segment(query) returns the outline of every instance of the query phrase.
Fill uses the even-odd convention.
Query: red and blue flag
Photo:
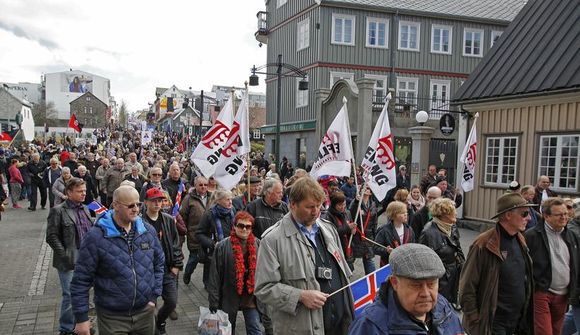
[[[87,205],[88,209],[92,210],[93,211],[98,215],[99,215],[107,211],[107,207],[106,207],[99,202],[97,201],[93,201]]]
[[[370,304],[374,301],[377,293],[381,285],[388,277],[391,273],[390,265],[388,263],[387,265],[352,283],[350,286],[354,300],[355,316],[357,316]]]

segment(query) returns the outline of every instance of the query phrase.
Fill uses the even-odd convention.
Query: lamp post
[[[429,114],[423,110],[416,113],[416,119],[418,126],[408,128],[408,131],[412,138],[412,154],[411,175],[411,184],[418,184],[422,175],[423,175],[427,168],[429,161],[429,146],[431,137],[434,131],[434,128],[425,125],[429,118]]]
[[[282,62],[282,55],[279,54],[277,63],[268,63],[258,67],[254,66],[251,70],[252,74],[249,78],[249,86],[259,86],[259,78],[256,74],[276,75],[277,79],[277,89],[276,112],[276,128],[275,151],[275,156],[277,168],[279,168],[280,160],[280,130],[281,108],[281,79],[287,77],[303,78],[299,82],[298,89],[302,91],[308,90],[307,74],[295,66]],[[267,67],[276,67],[276,72],[268,72]],[[282,68],[289,70],[287,73],[282,73]],[[265,69],[267,70],[264,72],[258,72]]]

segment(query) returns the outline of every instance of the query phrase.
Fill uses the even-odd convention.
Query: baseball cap
[[[151,188],[152,189],[147,190],[145,199],[147,200],[151,200],[161,198],[165,198],[165,194],[159,189],[155,187]]]
[[[391,266],[391,272],[393,275],[412,279],[420,279],[441,278],[445,273],[445,269],[439,256],[430,248],[422,244],[408,243],[395,248],[391,253],[389,258],[389,262]]]

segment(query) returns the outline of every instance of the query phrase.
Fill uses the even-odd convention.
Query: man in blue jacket
[[[420,244],[410,243],[394,248],[390,255],[391,276],[381,285],[377,299],[360,314],[350,326],[349,334],[379,335],[400,334],[451,335],[464,334],[459,318],[449,303],[442,295],[438,295],[438,279],[445,274],[445,269],[438,255],[432,249]]]
[[[97,315],[99,335],[118,334],[149,335],[155,333],[155,307],[157,299],[162,292],[165,259],[163,251],[154,227],[143,222],[139,216],[140,206],[138,193],[132,186],[122,186],[113,191],[112,209],[98,219],[95,225],[87,234],[81,244],[71,286],[72,304],[76,322],[75,333],[81,335],[90,335],[90,323],[88,318],[89,304],[89,288],[94,286],[95,303]]]

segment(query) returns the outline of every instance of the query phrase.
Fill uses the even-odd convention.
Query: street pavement
[[[45,241],[47,210],[27,211],[28,202],[22,201],[23,210],[9,208],[1,215],[0,228],[0,335],[16,334],[20,335],[31,334],[58,334],[58,321],[60,306],[60,287],[56,270],[52,266],[52,251]],[[180,276],[178,305],[176,309],[180,317],[177,321],[167,320],[167,334],[197,334],[197,324],[199,316],[199,306],[208,306],[207,295],[202,283],[202,266],[198,266],[189,285],[183,284]],[[460,229],[462,247],[466,254],[474,238],[479,234],[475,231]],[[358,260],[355,264],[355,272],[353,280],[363,276],[362,262]],[[243,318],[239,312],[237,322],[237,334],[245,334]],[[184,254],[188,256],[187,249],[184,245]]]

